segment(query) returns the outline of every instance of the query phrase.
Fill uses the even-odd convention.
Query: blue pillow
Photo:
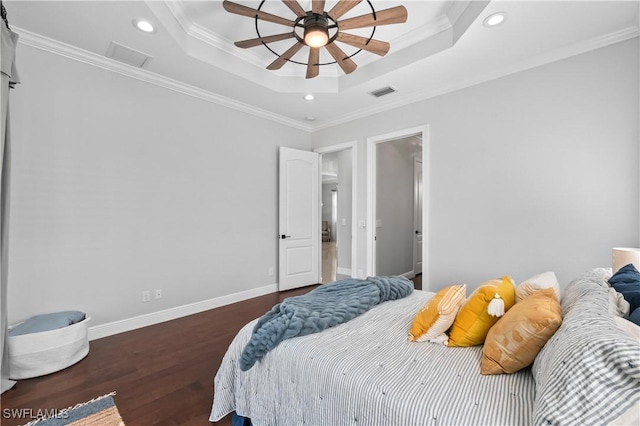
[[[639,326],[640,326],[640,308],[636,309],[631,313],[627,319],[632,322]]]
[[[64,311],[66,312],[61,312],[39,315],[33,317],[18,325],[9,331],[9,336],[15,336],[52,330],[65,327],[81,321],[85,319],[85,313],[77,311]]]
[[[621,293],[626,301],[630,304],[630,312],[633,313],[640,305],[640,272],[635,268],[633,264],[628,264],[616,272],[609,280],[610,285],[619,293]]]

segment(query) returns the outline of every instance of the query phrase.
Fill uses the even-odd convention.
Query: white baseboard
[[[352,276],[352,273],[350,268],[337,267],[336,273],[343,275]]]
[[[277,283],[266,286],[214,298],[155,312],[150,313],[93,327],[89,327],[89,339],[90,341],[152,325],[198,313],[219,307],[279,291]]]

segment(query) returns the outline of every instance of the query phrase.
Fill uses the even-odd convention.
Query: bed
[[[318,333],[283,341],[246,372],[239,369],[239,361],[243,348],[250,339],[255,320],[242,328],[230,346],[215,377],[214,399],[210,419],[214,422],[233,412],[250,419],[254,425],[281,425],[302,424],[321,425],[427,425],[604,424],[636,420],[633,416],[640,413],[640,342],[616,325],[612,296],[607,281],[612,272],[606,269],[594,269],[577,278],[565,290],[562,301],[563,323],[537,356],[533,366],[512,374],[480,375],[481,346],[459,348],[427,343],[407,342],[407,333],[415,314],[434,294],[417,290],[405,298],[386,302],[345,323]]]

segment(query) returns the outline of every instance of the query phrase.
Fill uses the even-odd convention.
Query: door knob
[[[282,234],[281,237],[281,239],[291,238],[291,236],[289,235]]]

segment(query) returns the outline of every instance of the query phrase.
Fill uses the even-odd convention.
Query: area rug
[[[49,417],[37,419],[23,426],[61,426],[65,425],[72,426],[87,426],[91,425],[108,426],[124,426],[124,423],[118,411],[113,398],[115,392],[95,398],[87,402],[81,403],[74,406],[51,413]]]

